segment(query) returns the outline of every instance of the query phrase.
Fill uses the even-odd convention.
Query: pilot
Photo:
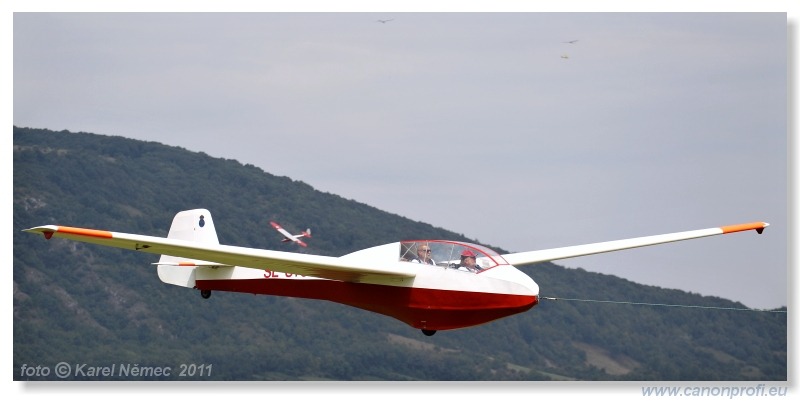
[[[434,260],[430,257],[432,252],[430,246],[426,244],[421,244],[417,246],[416,254],[417,252],[417,257],[411,260],[411,262],[431,265],[435,265]]]
[[[482,270],[480,266],[476,264],[476,257],[475,253],[468,249],[462,251],[460,258],[461,258],[460,267],[459,265],[458,270],[466,271],[476,273]]]

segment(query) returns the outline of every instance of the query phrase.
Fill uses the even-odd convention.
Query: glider
[[[270,225],[280,233],[285,236],[282,242],[294,242],[304,247],[307,247],[307,244],[298,238],[305,237],[311,238],[311,232],[310,228],[304,231],[297,235],[293,235],[287,231],[278,224],[270,220]]]
[[[321,256],[225,245],[219,243],[212,216],[207,209],[180,211],[174,218],[166,238],[56,225],[38,226],[23,231],[42,234],[47,240],[54,237],[160,255],[156,265],[159,278],[166,283],[200,290],[202,298],[209,298],[212,290],[327,300],[390,316],[418,329],[429,336],[440,330],[449,330],[479,325],[529,310],[539,303],[539,285],[515,266],[752,230],[762,233],[769,224],[760,222],[526,252],[501,254],[482,246],[469,243],[443,240],[408,240],[373,247],[338,257]],[[413,262],[418,253],[426,253],[434,265]]]
[[[570,41],[566,41],[562,43],[574,44],[579,41],[577,40],[572,40]]]
[[[378,22],[382,23],[384,24],[388,22],[393,21],[393,19],[384,20],[380,20],[380,19],[375,22]]]

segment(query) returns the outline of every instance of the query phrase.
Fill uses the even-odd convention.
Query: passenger
[[[476,264],[476,256],[470,249],[465,249],[461,254],[461,261],[458,270],[466,271],[476,273],[482,270],[480,266]]]
[[[434,260],[430,257],[432,252],[430,246],[425,244],[418,245],[416,252],[418,256],[410,261],[412,262],[431,265],[435,265]]]

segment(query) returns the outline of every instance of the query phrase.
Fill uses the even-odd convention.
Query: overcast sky
[[[270,173],[302,181],[318,189],[449,230],[510,251],[525,251],[759,221],[772,224],[763,235],[748,232],[555,262],[564,266],[615,275],[640,283],[728,298],[754,308],[774,308],[787,305],[788,165],[787,15],[783,13],[457,13],[381,12],[377,13],[115,13],[16,13],[13,17],[13,124],[18,126],[97,133],[159,142],[255,165]],[[554,295],[541,283],[541,295],[578,298],[583,295]]]

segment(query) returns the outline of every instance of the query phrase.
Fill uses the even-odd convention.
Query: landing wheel
[[[211,290],[201,290],[201,294],[202,298],[206,299],[210,298],[211,294]]]
[[[435,334],[436,332],[436,330],[422,329],[422,333],[427,336],[431,336]]]

